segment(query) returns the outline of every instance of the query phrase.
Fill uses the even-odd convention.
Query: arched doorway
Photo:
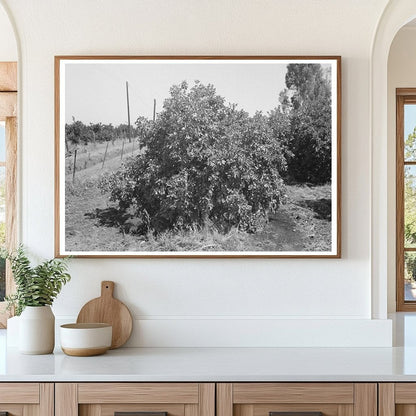
[[[388,291],[391,290],[390,278],[395,266],[395,236],[392,236],[392,221],[395,222],[395,204],[394,183],[395,171],[391,172],[391,154],[389,157],[389,140],[394,139],[389,137],[388,130],[388,60],[390,48],[394,38],[401,28],[416,17],[416,3],[412,0],[398,0],[388,4],[380,20],[374,39],[371,58],[371,119],[372,155],[371,163],[372,177],[372,223],[371,250],[372,260],[371,264],[372,272],[372,316],[376,319],[385,319],[387,315],[387,305]]]

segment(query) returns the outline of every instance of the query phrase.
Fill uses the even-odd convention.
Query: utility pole
[[[156,114],[156,99],[154,99],[153,112],[153,122],[155,122]]]
[[[75,182],[76,167],[77,153],[77,148],[75,148],[74,155],[73,168],[73,172],[72,181],[74,185]]]
[[[130,115],[129,97],[128,81],[126,81],[126,86],[127,102],[127,106],[128,124],[128,135],[129,143],[131,143],[131,132]]]

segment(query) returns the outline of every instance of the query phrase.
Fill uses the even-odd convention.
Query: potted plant
[[[26,354],[47,354],[53,352],[54,346],[55,318],[51,309],[51,305],[63,287],[70,279],[67,266],[67,259],[55,259],[47,260],[36,266],[31,265],[23,247],[19,246],[14,252],[6,253],[6,257],[10,262],[11,268],[16,286],[16,293],[5,297],[9,309],[14,309],[15,315],[19,316],[19,351]]]

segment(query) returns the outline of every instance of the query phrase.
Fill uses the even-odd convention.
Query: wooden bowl
[[[71,356],[91,356],[103,354],[111,347],[112,335],[112,326],[105,323],[73,323],[69,324],[61,325],[60,330],[61,347],[64,353]]]

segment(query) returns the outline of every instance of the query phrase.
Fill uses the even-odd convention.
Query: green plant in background
[[[16,293],[5,297],[7,304],[7,310],[15,309],[15,315],[20,315],[26,306],[40,306],[51,305],[63,287],[71,278],[68,271],[67,259],[55,259],[47,260],[36,266],[31,266],[30,261],[27,256],[23,247],[19,246],[15,251],[9,253],[5,253],[5,256],[10,262],[13,275],[16,286]]]

